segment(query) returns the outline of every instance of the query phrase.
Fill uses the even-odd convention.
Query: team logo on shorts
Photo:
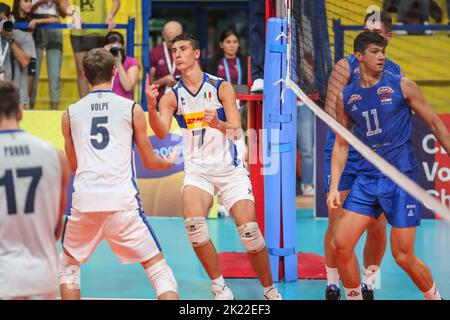
[[[351,95],[351,96],[347,103],[349,105],[362,100],[362,97],[358,94],[355,94]]]
[[[406,205],[406,209],[408,209],[408,217],[413,217],[415,214],[416,205]]]

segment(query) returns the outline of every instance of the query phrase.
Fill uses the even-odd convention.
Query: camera
[[[109,50],[111,54],[115,57],[118,57],[119,53],[121,49],[122,48],[116,47],[111,47]]]
[[[11,21],[8,20],[3,23],[3,30],[8,33],[13,31],[14,29],[14,23]]]

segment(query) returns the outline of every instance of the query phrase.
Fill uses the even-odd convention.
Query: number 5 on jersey
[[[93,117],[91,125],[91,143],[93,147],[99,150],[105,149],[107,146],[109,142],[109,133],[107,129],[104,125],[108,123],[108,119],[107,115],[102,117]]]

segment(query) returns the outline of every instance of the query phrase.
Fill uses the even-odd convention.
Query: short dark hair
[[[0,118],[8,118],[17,117],[19,113],[19,107],[20,101],[19,90],[13,82],[9,81],[0,81]]]
[[[114,58],[111,53],[106,50],[102,48],[96,48],[91,50],[87,53],[83,59],[83,69],[86,77],[88,81],[91,85],[96,85],[110,81],[111,81],[114,64]]]
[[[180,41],[189,41],[192,46],[194,51],[198,49],[200,49],[199,43],[197,39],[194,35],[186,33],[184,33],[175,37],[172,41],[172,46],[175,42]]]
[[[371,32],[362,32],[355,38],[353,47],[354,51],[354,52],[358,52],[363,53],[368,47],[371,44],[380,45],[378,46],[386,47],[387,45],[387,40],[379,34]]]
[[[109,44],[117,42],[122,43],[120,44],[124,45],[124,39],[123,35],[119,32],[115,31],[110,31],[106,36],[106,43]]]
[[[2,2],[0,2],[0,13],[3,13],[6,17],[10,16],[11,12],[11,10],[10,6]]]
[[[392,18],[390,14],[386,11],[379,11],[380,17],[380,22],[383,23],[383,24],[387,31],[391,31],[392,29]],[[364,21],[364,25],[365,25],[369,18],[370,18],[377,13],[376,11],[372,11],[366,15]]]

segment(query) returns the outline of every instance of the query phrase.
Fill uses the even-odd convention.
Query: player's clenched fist
[[[219,121],[217,113],[215,109],[205,109],[204,114],[204,120],[210,127],[215,128],[219,125]]]
[[[151,109],[156,109],[157,99],[159,95],[159,94],[158,90],[159,86],[158,84],[150,84],[150,79],[148,73],[146,76],[146,84],[145,91],[147,100],[148,108]]]
[[[338,190],[330,190],[327,200],[327,205],[329,209],[336,209],[341,206],[340,195]]]

